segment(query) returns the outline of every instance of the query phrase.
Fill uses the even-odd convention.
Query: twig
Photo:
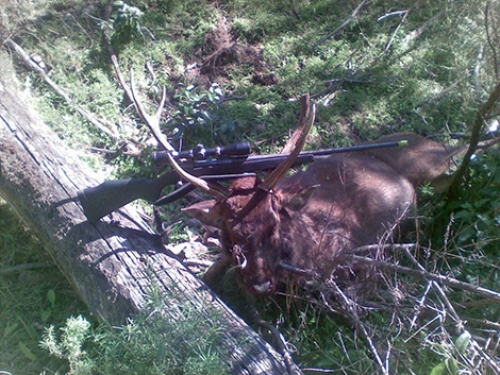
[[[384,261],[376,260],[365,257],[354,255],[346,255],[344,256],[339,256],[339,258],[349,259],[353,261],[374,265],[378,267],[396,272],[410,274],[414,276],[434,281],[447,285],[465,290],[485,296],[493,298],[500,301],[500,293],[478,286],[463,282],[448,276],[431,273],[427,271],[416,270],[411,268],[390,263]]]
[[[367,251],[371,251],[376,250],[378,251],[383,250],[401,250],[408,251],[412,249],[418,248],[418,244],[414,243],[391,243],[389,244],[377,244],[363,245],[356,248],[352,250],[352,253],[363,253]]]
[[[307,277],[319,279],[320,276],[314,272],[309,270],[304,269],[290,264],[285,262],[281,262],[278,264],[278,268],[298,275]]]
[[[433,317],[435,318],[430,319],[422,326],[418,328],[418,330],[409,337],[403,341],[405,344],[411,340],[421,332],[424,331],[435,322],[435,320],[439,319],[439,317],[437,316]]]
[[[401,27],[407,18],[409,13],[410,12],[406,11],[403,16],[396,29],[391,37],[391,38],[384,49],[385,50],[381,53],[385,53],[389,50],[393,43],[395,38]]]
[[[137,157],[141,154],[137,151],[124,151],[128,145],[125,143],[121,145],[116,149],[107,149],[95,147],[88,147],[91,152],[103,154],[107,155],[108,159],[112,159],[119,155],[125,155],[135,157]]]
[[[427,285],[422,297],[421,298],[418,304],[419,305],[415,307],[415,313],[411,321],[410,328],[409,330],[412,331],[416,324],[416,322],[421,311],[423,310],[424,304],[431,289],[432,284],[430,281]]]
[[[360,320],[353,303],[338,286],[332,279],[328,284],[335,292],[337,296],[339,296],[344,305],[345,310],[349,313],[350,317],[353,319],[357,329],[360,331],[367,343],[374,356],[376,361],[380,367],[384,375],[389,375],[390,373],[389,369],[385,367],[376,347],[365,326]]]
[[[500,367],[497,361],[493,360],[483,349],[475,340],[471,340],[471,344],[476,351],[487,361],[490,366],[491,369],[498,375],[500,374]]]
[[[483,319],[467,318],[468,322],[474,324],[478,325],[482,325],[487,326],[499,331],[500,333],[500,323],[496,322],[492,322],[485,319]]]
[[[303,371],[306,372],[316,373],[320,373],[325,374],[323,373],[329,374],[338,372],[338,370],[326,369],[314,368],[310,368],[311,367],[307,368],[303,368]]]
[[[7,39],[4,44],[17,54],[25,66],[34,71],[60,96],[67,102],[67,104],[83,116],[93,125],[101,131],[116,140],[120,140],[120,137],[116,130],[110,130],[94,117],[95,116],[80,105],[76,103],[53,81],[49,77],[44,70],[37,65],[24,50],[24,49],[11,39]]]
[[[433,281],[434,286],[437,292],[441,299],[449,310],[450,314],[457,323],[459,332],[463,332],[465,328],[462,320],[456,312],[448,298],[442,289],[440,285]],[[472,338],[470,340],[470,344],[480,355],[489,365],[492,370],[498,375],[500,374],[500,367],[481,347],[477,342],[477,341]]]
[[[197,259],[186,259],[181,262],[186,266],[197,266],[209,268],[215,263],[213,261]]]
[[[272,334],[275,339],[278,346],[279,351],[283,357],[289,375],[298,375],[303,374],[293,360],[291,355],[286,346],[286,343],[282,335],[277,328],[270,324],[260,317],[260,315],[252,303],[251,307],[253,318],[256,324],[261,326],[269,330]]]
[[[350,17],[346,20],[338,27],[328,35],[317,42],[310,48],[313,52],[317,47],[325,42],[329,39],[336,35],[337,33],[341,31],[346,27],[356,18],[358,14],[362,9],[369,1],[370,0],[363,0],[355,9],[352,13]]]
[[[437,292],[442,301],[448,309],[451,315],[455,321],[457,325],[459,332],[463,332],[465,328],[465,323],[460,317],[449,300],[446,294],[441,287],[436,281],[432,281],[434,288]],[[471,338],[471,344],[474,348],[481,356],[490,366],[490,367],[497,375],[500,374],[500,367],[479,345],[475,339]],[[414,257],[408,252],[405,253],[411,261],[419,267],[423,271],[425,271],[424,267],[420,265]]]

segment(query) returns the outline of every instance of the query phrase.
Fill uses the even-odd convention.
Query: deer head
[[[232,254],[234,260],[249,277],[249,283],[256,286],[258,292],[263,292],[272,289],[272,277],[274,270],[270,269],[265,256],[254,249],[267,247],[261,246],[247,245],[251,238],[249,230],[253,228],[258,231],[265,230],[265,239],[278,236],[278,232],[272,229],[279,226],[277,222],[270,218],[280,218],[266,208],[270,205],[274,206],[277,196],[273,193],[273,189],[293,164],[305,143],[308,134],[314,122],[315,110],[310,101],[310,96],[306,95],[301,100],[301,113],[297,130],[293,137],[294,148],[285,161],[274,170],[262,181],[255,179],[242,179],[235,182],[229,190],[218,184],[211,184],[184,171],[168,152],[169,161],[182,178],[217,198],[216,200],[204,202],[185,211],[208,224],[222,226],[228,253]],[[130,92],[137,111],[142,119],[150,129],[157,141],[168,151],[174,150],[160,130],[159,124],[166,94],[164,88],[161,101],[154,116],[147,115],[135,91],[133,75],[131,70],[131,83]],[[291,206],[297,206],[297,201],[304,198],[290,199]],[[263,218],[271,224],[271,229],[261,224]],[[310,196],[309,189],[305,189],[305,196]],[[261,283],[259,280],[266,280]]]
[[[245,283],[253,291],[257,293],[269,293],[274,290],[277,282],[276,275],[279,266],[282,260],[286,261],[293,253],[293,249],[287,243],[291,238],[283,242],[283,226],[289,227],[294,225],[293,217],[307,204],[318,185],[304,187],[293,193],[283,193],[281,189],[275,190],[268,194],[249,212],[242,216],[238,216],[257,194],[259,187],[262,183],[258,178],[249,177],[236,180],[230,187],[232,194],[227,199],[220,201],[208,201],[193,205],[183,211],[208,225],[219,227],[222,234],[221,238],[226,255],[231,256],[234,263],[238,266]]]

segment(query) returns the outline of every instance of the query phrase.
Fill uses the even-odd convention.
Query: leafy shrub
[[[189,311],[182,311],[182,318],[175,322],[169,322],[160,312],[164,306],[162,301],[151,301],[148,308],[122,326],[114,326],[102,325],[94,329],[83,316],[69,318],[58,334],[53,326],[46,329],[41,345],[53,355],[68,360],[70,375],[128,375],[142,374],[146,375],[177,374],[193,375],[200,374],[228,374],[227,364],[223,363],[216,349],[221,334],[217,327],[208,325],[205,318]],[[206,341],[200,340],[200,330],[205,331],[204,337],[209,337]]]
[[[113,4],[114,9],[113,26],[113,34],[112,32],[111,40],[115,48],[120,47],[129,43],[137,36],[143,36],[140,21],[144,13],[137,8],[129,5],[122,1],[115,1]]]
[[[500,156],[497,150],[492,151],[478,157],[474,160],[467,186],[462,187],[461,195],[457,201],[453,217],[452,233],[454,242],[452,243],[458,248],[471,248],[471,244],[475,251],[484,251],[493,253],[492,255],[498,256],[499,247],[495,245],[500,238],[500,198],[498,194],[500,187]]]

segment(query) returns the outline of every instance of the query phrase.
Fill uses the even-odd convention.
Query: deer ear
[[[216,200],[206,200],[208,201],[203,201],[192,205],[186,208],[182,209],[183,212],[192,217],[200,221],[204,224],[213,226],[217,226],[217,222],[219,218],[218,214],[214,208],[217,202]]]
[[[285,207],[293,211],[298,211],[302,209],[306,205],[313,194],[320,185],[313,185],[315,186],[310,186],[302,189],[297,193],[288,198],[284,203],[284,207]]]

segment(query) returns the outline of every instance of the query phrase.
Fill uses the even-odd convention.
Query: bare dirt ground
[[[252,83],[267,86],[277,84],[278,80],[275,74],[269,72],[263,57],[262,50],[259,46],[242,44],[234,33],[231,21],[228,17],[221,17],[218,22],[217,28],[211,32],[207,33],[206,37],[200,52],[201,58],[201,64],[194,74],[199,82],[205,84],[210,84],[216,80],[227,78],[233,69],[243,67],[252,72]]]

